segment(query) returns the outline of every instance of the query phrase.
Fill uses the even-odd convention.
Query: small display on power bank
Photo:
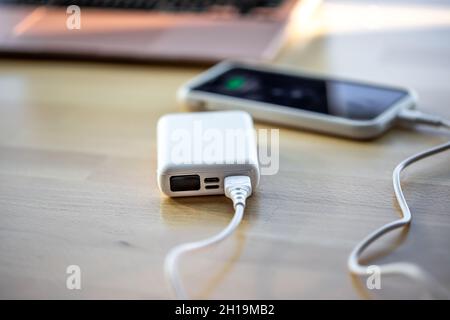
[[[249,69],[240,67],[236,67],[228,70],[215,78],[193,88],[192,90],[201,91],[272,104],[298,109],[357,120],[369,120],[375,118],[408,94],[406,91],[345,81],[341,81],[329,79],[320,79],[289,75]]]

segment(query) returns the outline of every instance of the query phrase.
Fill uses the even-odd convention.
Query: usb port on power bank
[[[205,178],[204,181],[206,183],[217,183],[219,182],[219,178],[217,177],[212,177],[208,178]]]
[[[200,179],[199,175],[181,175],[179,176],[174,176],[170,177],[170,189],[172,192],[187,191],[192,191],[199,190],[200,188]]]

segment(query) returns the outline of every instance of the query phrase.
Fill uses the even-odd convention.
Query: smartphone
[[[388,86],[357,81],[323,77],[266,65],[227,61],[218,64],[182,86],[178,92],[178,99],[192,110],[243,110],[248,112],[257,120],[357,139],[368,139],[378,137],[392,126],[401,110],[415,107],[416,96],[411,90]]]

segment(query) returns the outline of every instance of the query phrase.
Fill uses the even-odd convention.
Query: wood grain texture
[[[169,248],[178,243],[211,235],[226,225],[233,213],[229,201],[223,197],[169,199],[160,194],[156,185],[156,121],[162,114],[179,111],[174,92],[184,82],[203,70],[197,67],[112,64],[1,59],[0,64],[0,298],[171,298],[163,277],[163,259]],[[418,130],[395,129],[373,142],[355,142],[292,129],[280,128],[280,170],[275,176],[263,176],[259,187],[250,200],[243,224],[232,238],[214,248],[185,258],[182,262],[182,274],[190,294],[197,298],[351,298],[417,298],[424,294],[416,284],[400,277],[382,279],[382,290],[376,292],[364,290],[364,282],[351,277],[346,268],[346,259],[354,244],[369,232],[400,215],[392,189],[391,174],[396,164],[409,155],[448,140],[449,134],[426,129]],[[373,7],[370,1],[326,1],[312,21],[295,25],[290,42],[279,56],[277,63],[311,71],[407,86],[417,89],[422,110],[450,118],[450,6],[417,2],[409,7],[402,1]],[[398,232],[388,236],[371,248],[365,258],[371,264],[392,261],[413,261],[427,269],[443,284],[450,288],[450,156],[448,152],[418,164],[404,174],[405,192],[414,216],[414,222],[407,232]],[[78,264],[82,271],[82,290],[66,290],[66,266]],[[260,128],[271,128],[270,124],[256,124]]]

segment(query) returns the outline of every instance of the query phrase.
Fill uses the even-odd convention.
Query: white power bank
[[[224,178],[228,176],[245,175],[250,177],[253,190],[258,185],[260,175],[256,143],[256,137],[251,116],[247,113],[242,111],[221,111],[219,112],[200,112],[168,114],[159,119],[157,127],[157,141],[158,163],[157,169],[158,185],[162,192],[171,197],[209,195],[224,194]]]

